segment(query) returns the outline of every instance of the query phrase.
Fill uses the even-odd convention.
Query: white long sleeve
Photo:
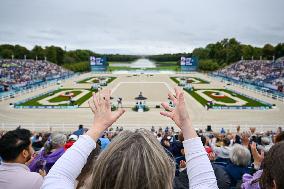
[[[196,138],[186,140],[183,142],[185,153],[187,171],[189,182],[189,188],[192,189],[218,189],[216,177],[206,152],[199,137]]]
[[[95,142],[90,136],[86,135],[81,135],[78,140],[78,141],[73,144],[58,160],[50,170],[47,176],[45,177],[44,182],[41,188],[44,189],[74,189],[76,179],[80,173],[86,162],[89,155],[96,146]]]

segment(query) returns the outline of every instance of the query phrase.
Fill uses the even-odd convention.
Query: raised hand
[[[251,150],[254,161],[255,168],[259,168],[264,158],[264,151],[260,151],[262,152],[259,154],[256,147],[256,143],[254,142],[249,146],[251,146]]]
[[[93,113],[94,117],[93,125],[89,131],[86,133],[89,135],[95,139],[95,140],[99,138],[102,133],[115,122],[117,121],[117,119],[126,111],[123,109],[119,109],[113,112],[111,110],[110,96],[111,92],[110,90],[103,90],[93,94],[93,98],[89,101],[89,105]]]
[[[175,96],[171,93],[168,94],[169,97],[172,101],[175,106],[175,108],[170,107],[166,102],[163,102],[162,105],[167,111],[163,112],[160,112],[161,115],[171,118],[175,123],[183,132],[185,139],[197,137],[196,133],[192,127],[191,125],[191,121],[188,113],[186,109],[185,101],[184,96],[182,89],[176,87],[175,90]]]

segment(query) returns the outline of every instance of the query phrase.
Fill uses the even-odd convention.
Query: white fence
[[[22,127],[20,128],[25,128],[34,131],[57,131],[68,132],[76,130],[80,124],[84,125],[84,127],[89,128],[91,125],[91,123],[76,123],[72,124],[68,123],[56,123],[58,124],[52,123],[0,123],[0,130],[11,130],[15,129],[20,126]],[[141,128],[144,128],[150,130],[154,125],[154,127],[157,131],[160,127],[164,129],[167,127],[171,128],[172,126],[173,128],[178,129],[176,125],[170,124],[115,124],[112,127],[115,131],[116,127],[122,127],[125,129],[129,130],[133,130]],[[211,125],[212,130],[218,132],[223,128],[227,131],[228,130],[235,132],[238,125],[236,124],[210,124],[203,123],[201,124],[193,124],[194,129],[200,129],[204,130],[206,129],[208,125]],[[284,125],[275,125],[268,125],[244,124],[240,124],[241,130],[247,130],[251,127],[255,127],[259,132],[264,131],[262,132],[269,131],[276,131],[278,127],[283,127]]]

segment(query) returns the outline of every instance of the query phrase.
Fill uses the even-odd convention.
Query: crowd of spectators
[[[279,59],[275,62],[276,61],[262,60],[242,60],[224,68],[218,71],[218,73],[223,75],[227,77],[233,78],[240,81],[246,81],[251,82],[255,84],[262,85],[268,84],[269,85],[275,89],[279,89],[283,90],[284,78],[284,60],[280,59]]]
[[[261,132],[257,132],[255,127],[247,131],[242,131],[239,125],[234,132],[222,130],[218,132],[213,132],[210,127],[205,130],[195,130],[201,139],[210,160],[217,179],[218,188],[244,188],[248,189],[260,188],[260,180],[264,167],[265,157],[269,155],[272,147],[284,140],[284,131],[279,127],[277,131]],[[23,140],[22,136],[25,132],[30,139],[32,148],[35,153],[25,162],[31,172],[37,173],[43,177],[48,173],[51,168],[55,163],[63,154],[67,150],[77,141],[79,137],[89,130],[80,125],[78,129],[72,133],[46,132],[37,132],[31,133],[30,131],[19,128],[11,132],[7,132],[7,135],[13,135],[19,139]],[[184,148],[182,143],[184,140],[182,132],[175,131],[173,127],[158,128],[152,127],[150,131],[156,138],[163,147],[167,154],[174,160],[176,169],[173,187],[179,189],[188,188],[189,182],[187,175]],[[83,187],[84,178],[88,177],[87,173],[91,175],[91,171],[88,165],[93,162],[100,152],[107,148],[113,139],[123,131],[123,128],[111,128],[104,132],[97,142],[98,148],[91,153],[86,165],[83,169],[85,173],[77,178],[77,188]],[[0,187],[5,180],[3,176],[7,170],[3,173],[3,168],[0,168]],[[1,154],[11,147],[8,145],[6,149],[2,146]],[[284,143],[282,142],[280,149],[284,151]],[[37,189],[40,186],[31,182]],[[0,138],[6,133],[2,131]],[[284,166],[280,169],[284,170]],[[279,158],[284,159],[278,155]]]
[[[72,74],[71,72],[55,64],[48,61],[42,60],[35,60],[29,59],[25,60],[19,59],[0,59],[0,86],[5,86],[6,91],[10,87],[19,87],[28,85],[49,80],[58,78]]]

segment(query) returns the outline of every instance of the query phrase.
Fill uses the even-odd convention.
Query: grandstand
[[[242,60],[232,64],[218,71],[217,74],[237,80],[254,84],[260,86],[268,88],[273,90],[278,91],[283,93],[284,68],[283,57],[276,60],[277,61],[261,60]]]
[[[4,89],[6,91],[15,91],[20,90],[24,88],[29,88],[35,85],[49,81],[58,79],[66,77],[73,74],[72,72],[61,67],[56,64],[43,60],[37,60],[27,59],[23,60],[19,59],[0,59],[0,84]]]

